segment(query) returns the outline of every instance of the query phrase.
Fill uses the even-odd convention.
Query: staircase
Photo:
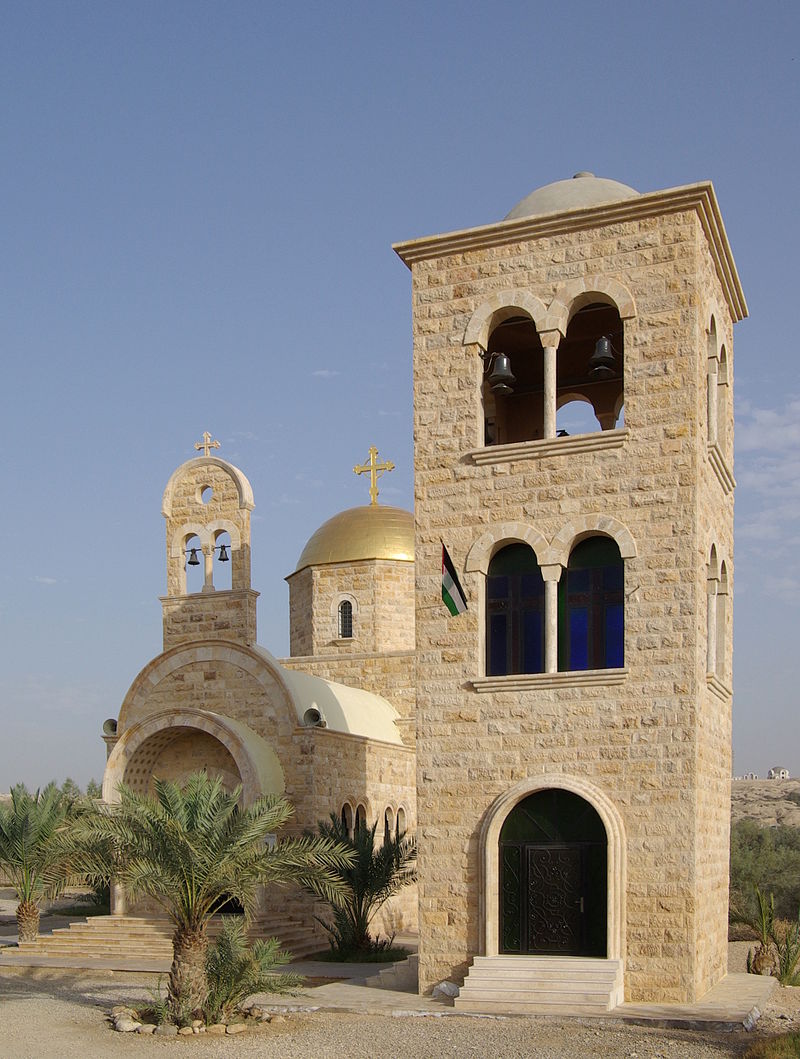
[[[19,946],[0,949],[0,966],[39,966],[160,972],[169,970],[172,960],[172,945],[173,925],[164,917],[99,916],[75,922],[64,928],[57,928],[50,934],[42,934],[34,942],[21,942]],[[306,956],[326,947],[303,920],[291,917],[264,916],[251,922],[248,932],[250,939],[276,936],[295,958]],[[216,916],[209,925],[208,935],[213,939],[219,933],[220,921]]]
[[[622,961],[576,957],[561,957],[493,956],[476,958],[455,1001],[455,1010],[465,1012],[515,1014],[582,1015],[604,1015],[613,1009],[624,1000]]]
[[[376,974],[366,978],[364,984],[369,987],[404,992],[418,993],[418,954],[411,954],[404,960],[396,962],[382,969]]]

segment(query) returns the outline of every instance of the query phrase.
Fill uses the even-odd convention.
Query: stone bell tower
[[[234,466],[210,453],[220,445],[207,433],[195,447],[203,454],[184,463],[172,475],[163,494],[162,513],[166,521],[167,595],[162,597],[164,650],[190,641],[220,638],[247,645],[256,643],[256,601],[259,594],[251,588],[250,513],[254,507],[252,488],[246,476]],[[202,586],[197,592],[187,590],[187,565],[203,569]],[[215,585],[226,563],[230,563],[230,588],[222,590]]]
[[[576,984],[595,973],[606,981],[591,1010],[608,1010],[621,1000],[691,1001],[705,993],[726,971],[730,785],[733,503],[732,335],[747,309],[712,186],[708,182],[643,194],[615,181],[584,173],[535,190],[498,223],[403,242],[394,248],[413,273],[418,829],[420,892],[420,986],[469,973],[456,1007],[487,1011],[574,1010]],[[463,586],[469,609],[452,618],[440,600],[444,543]]]

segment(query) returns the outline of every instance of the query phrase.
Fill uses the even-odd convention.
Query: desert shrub
[[[732,824],[730,870],[731,906],[753,916],[757,914],[755,887],[774,895],[776,918],[793,920],[800,905],[800,829],[786,826],[762,827],[749,818]]]

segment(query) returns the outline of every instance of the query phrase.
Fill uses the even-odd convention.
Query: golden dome
[[[323,524],[310,538],[300,556],[295,572],[309,566],[372,559],[387,559],[414,562],[414,518],[412,513],[400,508],[376,504],[351,508],[334,516]]]

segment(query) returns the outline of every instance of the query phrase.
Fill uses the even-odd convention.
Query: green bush
[[[800,829],[786,826],[762,827],[749,818],[733,823],[731,831],[730,884],[732,906],[752,916],[757,914],[755,888],[774,894],[776,919],[794,920],[800,903]]]
[[[205,1021],[209,1024],[229,1019],[248,996],[262,992],[283,993],[297,989],[303,982],[302,976],[292,973],[274,974],[275,969],[291,960],[290,954],[280,949],[277,939],[256,940],[251,948],[248,944],[242,917],[225,915],[222,920],[222,932],[209,948],[206,960],[206,972],[208,984],[208,994],[203,1010]]]

